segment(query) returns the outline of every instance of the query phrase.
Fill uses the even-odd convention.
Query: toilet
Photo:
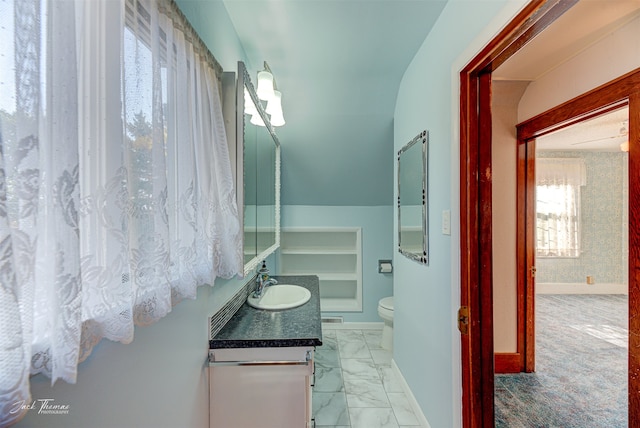
[[[384,325],[382,335],[381,344],[380,344],[383,349],[391,350],[393,346],[393,318],[394,314],[393,297],[386,297],[379,300],[378,313],[384,322]]]

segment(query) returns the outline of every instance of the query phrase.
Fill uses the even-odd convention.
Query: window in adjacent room
[[[578,257],[580,253],[580,187],[586,184],[585,164],[583,159],[577,158],[537,158],[536,164],[536,256],[541,257]]]

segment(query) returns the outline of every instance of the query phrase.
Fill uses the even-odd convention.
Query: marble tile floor
[[[510,375],[495,375],[495,413],[496,427],[523,428],[535,427],[590,428],[628,427],[627,369],[628,365],[628,299],[626,295],[537,295],[536,300],[536,372]]]
[[[391,367],[392,352],[380,348],[381,330],[343,330],[323,328],[323,345],[316,348],[315,361],[315,385],[313,395],[313,414],[317,428],[396,428],[421,426],[413,412],[401,385],[395,377]]]

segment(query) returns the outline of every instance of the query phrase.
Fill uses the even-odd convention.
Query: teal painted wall
[[[282,205],[368,206],[391,205],[393,204],[393,125],[392,118],[363,113],[337,119],[331,116],[314,118],[319,125],[311,131],[315,138],[328,143],[320,145],[313,145],[289,135],[287,127],[278,128],[277,132],[282,144]],[[374,130],[378,138],[374,141],[363,142],[362,129]],[[337,141],[340,147],[330,148],[330,144],[338,146]]]
[[[459,237],[458,140],[459,71],[517,11],[524,1],[456,1],[452,0],[448,4],[407,70],[400,86],[394,117],[394,147],[397,151],[422,129],[429,130],[428,200],[429,204],[429,266],[423,266],[394,252],[394,360],[407,382],[430,425],[434,427],[456,427],[461,425],[460,337],[455,326],[455,312],[459,304]],[[441,231],[442,211],[450,209],[452,217],[452,236],[443,235]]]
[[[393,243],[393,219],[397,212],[390,206],[292,206],[284,205],[281,210],[281,223],[283,228],[290,227],[304,228],[309,227],[361,227],[362,259],[362,276],[363,312],[345,312],[335,313],[323,312],[323,316],[342,316],[345,322],[382,322],[377,313],[378,302],[381,298],[393,295],[393,277],[389,274],[381,274],[377,272],[377,260],[392,259],[394,250]]]
[[[238,37],[225,7],[221,0],[212,0],[208,1],[196,0],[174,0],[191,24],[225,71],[232,71],[237,72],[237,62],[242,61],[251,69],[246,53]]]

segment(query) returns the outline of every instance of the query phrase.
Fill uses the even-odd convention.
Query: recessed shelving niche
[[[321,310],[325,312],[353,312],[362,311],[361,228],[282,228],[281,233],[280,260],[279,266],[282,275],[318,275],[320,282]]]

